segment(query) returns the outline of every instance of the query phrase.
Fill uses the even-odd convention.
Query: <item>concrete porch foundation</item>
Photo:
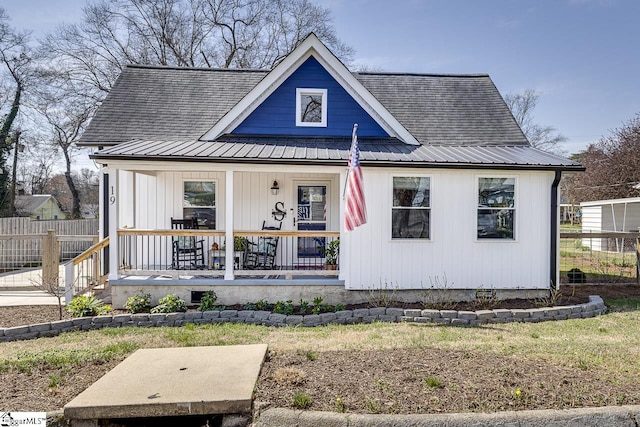
[[[202,279],[166,280],[147,280],[131,279],[111,282],[111,300],[114,308],[123,308],[128,297],[135,295],[141,291],[151,293],[151,305],[157,305],[159,299],[170,293],[174,293],[191,305],[197,305],[197,301],[192,301],[192,292],[214,290],[218,298],[217,304],[230,306],[238,304],[255,303],[261,299],[271,303],[290,300],[296,304],[301,300],[312,302],[315,297],[322,297],[324,303],[333,305],[340,304],[356,304],[376,302],[378,306],[383,302],[405,302],[468,301],[476,299],[477,289],[442,289],[398,290],[391,288],[363,290],[346,290],[342,281],[329,279],[323,281],[318,279],[284,280],[252,279],[228,281],[219,280],[215,281]],[[549,289],[495,289],[495,299],[533,299],[548,295]]]

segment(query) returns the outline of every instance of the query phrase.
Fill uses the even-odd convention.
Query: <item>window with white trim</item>
[[[515,240],[515,178],[511,177],[506,178],[490,177],[480,177],[478,183],[477,235],[477,239],[502,239]]]
[[[296,91],[296,126],[327,127],[327,89],[297,88]]]
[[[392,233],[392,239],[430,239],[430,177],[393,177]]]
[[[183,181],[184,194],[183,201],[183,218],[197,218],[199,228],[216,229],[216,185],[215,181]]]

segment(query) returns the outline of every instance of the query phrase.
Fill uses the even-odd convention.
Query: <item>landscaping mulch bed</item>
[[[640,286],[626,285],[577,285],[575,286],[562,286],[561,291],[562,296],[557,303],[561,305],[575,304],[588,302],[588,295],[600,295],[605,301],[609,298],[613,298],[629,296],[640,296]],[[57,306],[18,306],[14,307],[0,307],[0,328],[4,328],[48,322],[59,320],[59,311]],[[522,299],[513,299],[493,302],[490,308],[499,308],[522,309],[535,308],[539,306],[537,301]],[[455,305],[455,310],[474,310],[488,307],[479,307],[475,304],[462,302]],[[402,308],[424,308],[420,303],[409,304],[405,303],[397,303],[392,305]],[[358,306],[353,305],[346,307],[350,309],[370,306],[367,304],[362,304]],[[126,311],[114,310],[114,314],[126,313]],[[63,318],[70,318],[69,314],[63,311]],[[242,306],[228,308],[241,310]]]

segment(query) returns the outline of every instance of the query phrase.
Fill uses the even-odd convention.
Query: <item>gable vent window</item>
[[[296,126],[327,127],[327,89],[308,89],[298,88],[296,91]]]

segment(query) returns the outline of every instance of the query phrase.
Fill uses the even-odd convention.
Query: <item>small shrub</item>
[[[285,302],[281,301],[277,301],[274,306],[273,311],[274,313],[286,315],[293,315],[295,311],[295,308],[293,304],[292,300],[288,300]]]
[[[301,409],[305,409],[310,407],[312,403],[312,400],[310,396],[304,393],[300,392],[295,392],[293,396],[293,400],[292,405],[294,408]]]
[[[300,302],[299,310],[300,314],[305,314],[308,312],[310,304],[308,303],[310,302],[301,299]]]
[[[256,303],[256,306],[257,310],[264,311],[269,311],[271,307],[270,305],[266,300],[262,299]]]
[[[168,313],[183,312],[187,311],[186,302],[174,294],[168,294],[159,300],[160,304],[152,309],[150,313]]]
[[[141,289],[137,294],[128,298],[125,304],[125,309],[131,313],[148,313],[151,308],[151,297],[150,293],[144,293]]]
[[[109,313],[111,310],[111,306],[104,304],[93,296],[82,295],[74,297],[66,307],[66,311],[73,317],[81,317],[103,315]]]
[[[317,315],[321,313],[321,308],[323,304],[323,298],[318,296],[313,299],[313,305],[312,314],[313,314]]]
[[[318,314],[330,312],[335,311],[334,307],[328,304],[324,304],[323,302],[323,298],[321,297],[316,297],[313,301],[314,307],[313,305],[312,314],[313,314],[319,315]]]
[[[537,298],[535,301],[536,305],[540,307],[552,307],[560,304],[560,300],[563,296],[560,290],[555,289],[551,288],[548,296]]]
[[[386,281],[383,285],[382,281],[378,287],[374,288],[372,287],[368,289],[368,303],[370,307],[391,307],[398,299],[398,292],[399,286],[396,284],[395,286],[389,285]]]
[[[337,304],[336,306],[335,304],[334,310],[335,312],[342,311],[346,310],[346,306],[343,304]]]
[[[489,310],[497,307],[499,300],[496,291],[493,289],[487,289],[481,288],[476,290],[474,300],[471,302],[475,310]]]
[[[336,397],[335,402],[334,400],[334,405],[337,412],[344,413],[345,411],[345,407],[344,403],[341,398],[342,397]]]
[[[458,302],[451,299],[450,291],[446,275],[445,274],[441,280],[438,275],[433,278],[429,277],[430,284],[430,288],[423,288],[421,302],[424,308],[428,309],[447,310],[457,310]]]
[[[243,305],[243,309],[246,310],[258,310],[257,305],[258,304],[251,303],[247,303]]]
[[[214,290],[205,291],[201,298],[200,302],[199,311],[209,311],[214,310],[216,301],[217,301],[217,296]]]

